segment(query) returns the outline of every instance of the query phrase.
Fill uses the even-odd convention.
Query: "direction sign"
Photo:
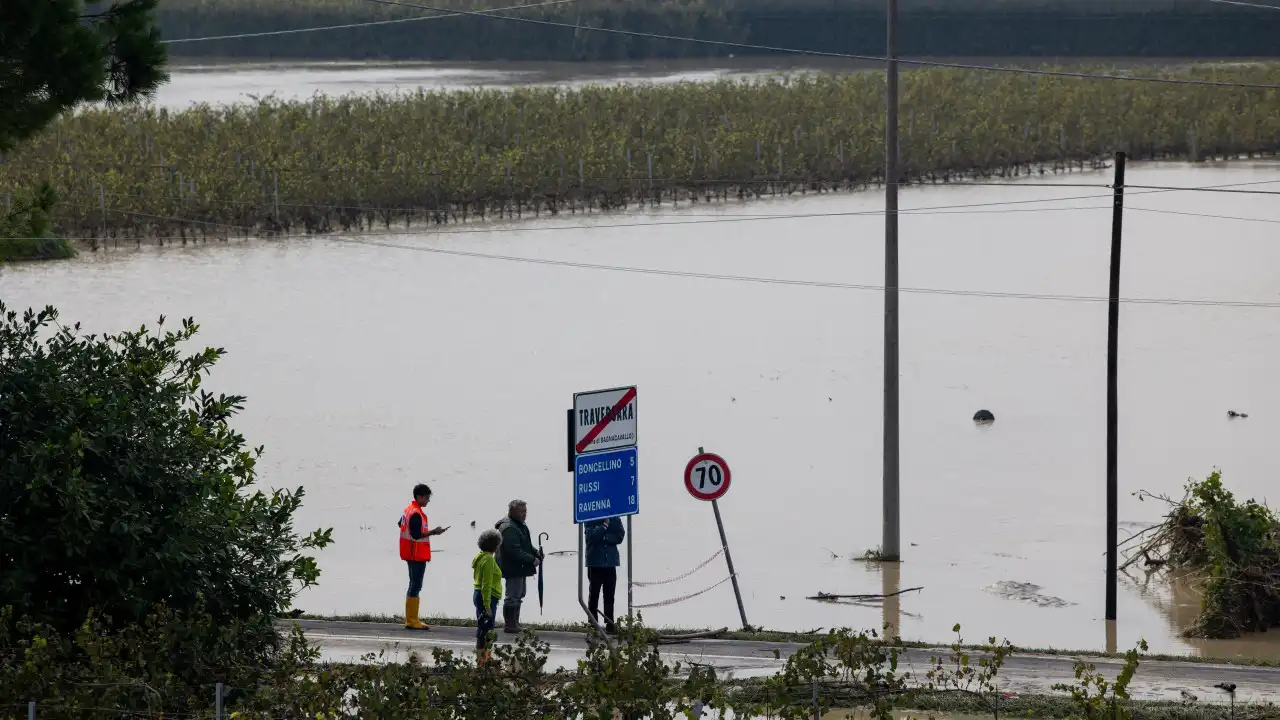
[[[574,487],[574,523],[582,523],[606,518],[638,514],[638,453],[635,447],[580,455],[575,458]]]
[[[575,451],[579,454],[635,446],[637,441],[637,389],[633,386],[606,390],[574,394]]]
[[[713,501],[723,496],[729,488],[731,479],[730,470],[725,460],[719,456],[711,453],[701,453],[690,460],[686,467],[684,477],[686,489],[696,500]]]

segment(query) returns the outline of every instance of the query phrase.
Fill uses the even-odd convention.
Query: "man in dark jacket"
[[[508,633],[520,633],[519,621],[521,605],[527,589],[527,579],[536,574],[542,559],[541,554],[534,546],[530,532],[526,525],[527,505],[523,500],[510,501],[508,515],[495,525],[502,537],[502,543],[497,556],[505,587],[505,596],[503,605],[504,631]]]
[[[593,617],[599,620],[599,597],[602,589],[604,593],[605,630],[608,634],[617,633],[614,621],[615,593],[617,578],[617,569],[620,564],[619,546],[625,538],[625,530],[621,518],[614,517],[585,524],[586,564],[589,583],[589,609]]]

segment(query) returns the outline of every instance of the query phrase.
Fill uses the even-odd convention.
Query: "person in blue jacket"
[[[589,583],[589,609],[593,617],[599,621],[599,600],[602,589],[604,594],[604,625],[607,633],[616,634],[616,627],[614,621],[615,594],[620,557],[619,546],[625,538],[625,531],[621,518],[615,517],[585,524],[586,562]]]

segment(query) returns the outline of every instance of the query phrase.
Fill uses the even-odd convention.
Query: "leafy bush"
[[[1166,502],[1171,506],[1163,523],[1148,531],[1149,535],[1137,549],[1134,559],[1145,558],[1148,568],[1195,572],[1203,593],[1201,612],[1195,625],[1187,630],[1187,634],[1215,638],[1237,637],[1246,632],[1265,631],[1280,624],[1280,520],[1268,507],[1253,500],[1240,502],[1223,486],[1220,472],[1214,471],[1205,480],[1189,480],[1183,500],[1176,502],[1167,497],[1138,493],[1141,498],[1149,497]]]
[[[934,658],[921,678],[899,665],[900,650],[869,631],[835,630],[794,652],[778,675],[762,680],[732,681],[717,677],[711,667],[666,662],[659,656],[657,636],[639,620],[624,622],[614,643],[590,633],[585,657],[572,669],[547,672],[549,647],[528,632],[499,647],[487,662],[439,648],[398,663],[384,654],[365,656],[360,664],[322,664],[296,625],[278,650],[259,658],[239,660],[226,649],[246,643],[237,636],[259,632],[243,624],[218,628],[196,614],[182,617],[162,608],[139,627],[110,630],[94,617],[69,637],[0,612],[0,718],[7,720],[30,699],[39,701],[38,717],[56,720],[87,717],[91,708],[120,715],[179,716],[192,720],[213,718],[214,682],[225,683],[225,715],[236,720],[311,718],[318,720],[488,720],[580,718],[584,720],[696,720],[708,709],[722,717],[774,717],[786,720],[806,720],[835,708],[866,708],[879,720],[895,718],[903,709],[933,705],[999,717],[1015,709],[997,684],[997,676],[1013,647],[993,639],[973,654],[963,648],[958,633],[950,654]],[[1114,684],[1103,679],[1090,665],[1079,664],[1076,682],[1056,687],[1070,695],[1050,710],[1075,717],[1102,717],[1129,709],[1127,688],[1139,664],[1139,650],[1133,650]]]
[[[0,498],[0,606],[64,636],[79,631],[92,612],[107,628],[142,625],[162,604],[183,618],[195,613],[222,627],[261,621],[287,609],[299,588],[315,583],[320,571],[307,552],[330,543],[331,530],[298,537],[292,521],[304,491],[251,491],[261,447],[251,451],[229,422],[244,405],[241,395],[213,395],[201,389],[202,381],[225,351],[211,348],[185,355],[181,348],[199,329],[189,318],[176,330],[142,328],[113,335],[83,335],[79,325],[62,326],[53,307],[20,315],[0,304]],[[255,645],[243,649],[247,656],[271,650]]]
[[[288,680],[280,674],[305,667],[318,657],[297,632],[283,643],[269,618],[221,621],[197,610],[179,614],[161,605],[137,624],[122,626],[94,613],[79,627],[68,633],[28,619],[16,619],[12,608],[0,609],[0,717],[11,717],[4,708],[23,707],[32,699],[40,703],[39,717],[54,720],[86,717],[88,708],[141,713],[210,714],[217,682],[232,688],[228,700],[256,693],[257,689]]]

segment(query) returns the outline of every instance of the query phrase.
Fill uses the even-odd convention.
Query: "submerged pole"
[[[884,370],[883,393],[883,530],[881,556],[884,561],[895,562],[900,560],[899,405],[898,226],[898,183],[899,179],[898,154],[898,92],[897,29],[898,15],[897,0],[887,0],[885,180],[886,191],[885,216]]]
[[[1105,619],[1115,622],[1117,614],[1118,475],[1118,341],[1120,274],[1124,183],[1126,157],[1124,151],[1115,154],[1115,177],[1113,185],[1113,221],[1111,245],[1108,316],[1107,396],[1107,515],[1106,538],[1107,577]]]

